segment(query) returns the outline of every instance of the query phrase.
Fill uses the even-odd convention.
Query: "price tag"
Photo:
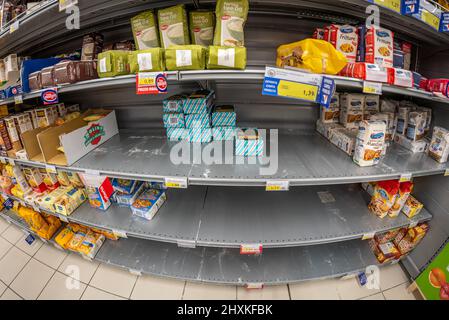
[[[266,187],[266,191],[289,191],[289,181],[279,181],[273,180],[271,181],[267,181]]]
[[[8,158],[9,165],[10,164],[13,166],[15,166],[15,162],[14,159]]]
[[[426,10],[422,10],[421,17],[422,20],[434,28],[434,29],[439,30],[440,22],[440,18],[430,12]]]
[[[188,182],[187,178],[165,178],[165,183],[164,183],[166,188],[187,188],[188,186]]]
[[[57,171],[56,166],[52,165],[46,165],[45,168],[46,166],[46,171],[49,173],[53,174],[57,174]]]
[[[87,169],[86,168],[85,173],[89,175],[99,176],[101,175],[100,171],[97,170]]]
[[[410,223],[408,227],[409,229],[412,228],[416,227],[418,225],[418,221],[414,221],[410,222]]]
[[[7,164],[7,162],[5,158],[4,157],[0,157],[0,162],[3,164]]]
[[[444,173],[444,176],[449,176],[449,169],[446,169]]]
[[[242,244],[240,247],[240,254],[249,255],[254,255],[261,254],[263,250],[263,245],[261,244]]]
[[[69,223],[69,221],[67,217],[63,215],[60,215],[58,216],[60,220],[66,223]]]
[[[19,29],[19,20],[14,21],[10,26],[10,31],[9,29],[10,34],[11,34]]]
[[[368,240],[373,239],[376,233],[377,232],[373,232],[365,234],[362,236],[362,240]]]
[[[399,182],[406,182],[411,181],[412,177],[412,173],[408,173],[406,174],[402,174],[399,180]]]
[[[263,289],[264,285],[263,283],[247,283],[245,286],[246,289]]]
[[[142,276],[142,272],[140,271],[135,270],[131,269],[129,269],[129,272],[133,275],[138,276]]]
[[[77,4],[78,4],[78,0],[59,0],[59,10],[60,12],[65,10]]]
[[[136,94],[140,95],[147,94],[163,94],[167,93],[168,87],[167,74],[163,72],[141,72],[136,75]]]
[[[127,233],[125,231],[119,230],[112,230],[112,232],[116,237],[123,238],[127,238]]]
[[[363,84],[363,93],[381,95],[382,93],[382,83],[366,81],[364,81]]]
[[[21,95],[16,95],[15,97],[14,95],[14,100],[16,105],[18,104],[22,104],[23,102],[23,96]]]

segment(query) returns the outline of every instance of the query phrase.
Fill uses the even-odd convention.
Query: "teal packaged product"
[[[163,112],[168,113],[183,113],[183,106],[184,102],[187,98],[187,95],[179,94],[178,95],[174,95],[170,97],[163,100]]]
[[[164,113],[163,116],[164,127],[168,128],[169,127],[181,128],[185,128],[185,123],[184,114],[180,113]]]
[[[242,129],[237,132],[235,143],[235,156],[242,156],[246,157],[253,156],[262,156],[264,151],[264,143],[263,139],[259,135],[258,129]]]
[[[188,129],[182,128],[168,127],[167,129],[166,127],[166,132],[168,140],[173,141],[175,141],[188,140],[188,136],[189,132]]]
[[[140,181],[141,182],[138,182],[135,188],[132,193],[126,193],[116,192],[113,197],[114,197],[114,202],[118,204],[120,206],[128,207],[132,205],[140,194],[144,189],[144,183]]]
[[[213,127],[212,130],[213,140],[216,141],[231,141],[235,139],[237,129],[234,127]]]
[[[214,100],[215,95],[214,91],[204,90],[200,90],[191,94],[184,102],[183,108],[184,114],[209,113]]]
[[[202,113],[198,114],[189,114],[185,116],[185,122],[186,128],[190,129],[191,128],[210,128],[210,114],[206,113]]]
[[[234,107],[231,105],[227,105],[225,106],[215,106],[212,115],[212,126],[215,127],[225,126],[228,127],[235,127],[236,125],[236,114],[234,111]]]
[[[149,220],[153,219],[153,218],[161,207],[166,201],[166,195],[165,190],[151,189],[147,189],[142,192],[138,197],[131,207],[132,213],[135,215],[143,218]]]
[[[212,141],[212,129],[210,128],[192,128],[187,130],[189,130],[188,142],[204,143],[207,143]]]

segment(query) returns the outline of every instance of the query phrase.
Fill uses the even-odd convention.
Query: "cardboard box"
[[[86,187],[86,190],[90,205],[95,208],[102,210],[107,210],[111,204],[110,200],[114,192],[112,184],[109,178],[103,176],[99,176],[87,174],[80,174],[81,179]]]
[[[35,110],[36,114],[37,124],[39,128],[45,128],[50,126],[54,124],[56,119],[54,116],[54,112],[52,108],[50,107],[47,107],[43,108],[39,108]]]
[[[7,129],[10,141],[11,141],[12,149],[11,149],[13,157],[15,157],[15,152],[19,151],[23,149],[18,131],[13,117],[8,117],[3,120],[5,120],[5,124]]]
[[[115,111],[99,109],[89,110],[80,117],[67,122],[60,126],[55,127],[51,127],[37,135],[37,139],[45,162],[50,164],[59,165],[71,165],[82,157],[108,140],[118,133],[118,128]],[[108,113],[105,117],[90,123],[83,120],[86,116],[101,113]],[[58,150],[61,145],[64,149],[64,153]]]
[[[32,161],[40,162],[44,162],[42,151],[41,151],[37,137],[38,134],[48,129],[49,128],[37,128],[30,131],[28,131],[21,135],[21,139],[23,142],[23,146],[27,154],[28,159]]]
[[[126,193],[116,192],[114,195],[114,199],[116,203],[120,206],[125,206],[129,207],[130,206],[136,201],[137,197],[141,194],[144,189],[144,183],[139,181],[136,187],[133,191],[132,193]]]
[[[23,133],[33,130],[33,125],[29,114],[22,113],[24,114],[19,114],[11,117],[14,119],[19,137],[20,138]],[[23,146],[23,142],[21,140],[21,142]]]
[[[131,209],[134,215],[150,220],[153,218],[160,208],[165,202],[166,198],[166,193],[162,190],[153,189],[149,189],[141,193],[135,202],[132,204]]]

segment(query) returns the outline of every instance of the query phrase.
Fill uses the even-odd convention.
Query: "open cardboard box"
[[[84,112],[80,117],[67,122],[60,126],[54,126],[43,129],[41,128],[26,132],[22,136],[24,143],[24,147],[30,160],[56,165],[64,166],[71,165],[88,153],[118,133],[118,128],[115,111],[102,109],[95,109]],[[97,121],[91,122],[87,122],[82,120],[89,115],[107,113],[106,116]],[[58,150],[61,145],[64,149],[64,153]]]

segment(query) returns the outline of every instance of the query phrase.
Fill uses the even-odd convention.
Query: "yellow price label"
[[[411,181],[412,177],[412,176],[411,172],[410,174],[405,174],[401,175],[400,179],[398,180],[401,182],[406,182]]]
[[[281,186],[277,185],[273,185],[271,186],[267,186],[266,189],[268,191],[279,191],[281,190]]]
[[[280,80],[278,87],[278,95],[281,96],[289,97],[306,100],[311,101],[316,101],[318,93],[318,87],[316,86],[307,84],[288,81],[284,80]]]
[[[401,0],[375,0],[374,3],[381,6],[388,8],[397,12],[400,13],[401,4]]]
[[[165,187],[168,188],[187,188],[188,185],[187,178],[166,178],[165,181]]]
[[[289,181],[285,181],[281,180],[279,181],[274,180],[270,181],[267,181],[266,187],[266,191],[288,191],[289,189]]]
[[[139,76],[138,84],[141,85],[154,85],[155,83],[155,78],[153,77],[143,77]]]
[[[421,18],[422,16],[422,20],[437,30],[439,29],[440,22],[440,18],[431,13],[426,10],[423,10],[422,13]]]

